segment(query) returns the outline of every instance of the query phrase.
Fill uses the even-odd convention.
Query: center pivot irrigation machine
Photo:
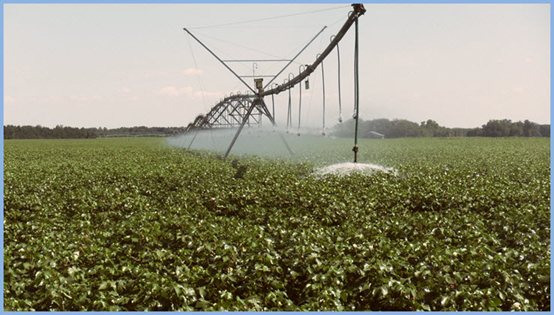
[[[367,12],[362,4],[352,4],[353,10],[349,14],[347,20],[322,53],[318,54],[315,61],[310,65],[306,65],[298,75],[288,79],[282,85],[274,84],[273,88],[267,89],[275,80],[322,32],[325,28],[320,31],[293,59],[289,60],[285,67],[268,81],[264,86],[262,77],[254,77],[255,89],[248,84],[227,65],[228,62],[233,62],[238,60],[222,60],[187,29],[183,29],[222,64],[250,90],[253,94],[239,94],[226,97],[214,106],[207,114],[198,116],[187,128],[186,133],[196,132],[189,146],[193,143],[199,131],[214,128],[226,128],[239,126],[225,154],[227,158],[243,128],[247,124],[260,124],[263,114],[276,126],[274,115],[269,110],[264,100],[264,96],[272,96],[286,90],[289,90],[307,78],[319,65],[323,66],[322,62],[332,51],[336,47],[340,62],[340,56],[338,44],[354,23],[355,25],[354,70],[354,105],[355,135],[353,151],[354,155],[354,162],[357,163],[358,146],[357,141],[358,137],[359,97],[358,62],[358,18]],[[290,101],[287,122],[288,126],[292,124]],[[282,140],[290,153],[293,154],[285,138],[280,134]],[[339,109],[340,107],[340,74],[339,76]],[[323,99],[323,110],[325,114],[325,104]],[[260,62],[264,60],[248,60]],[[308,87],[307,79],[304,84]],[[299,117],[301,112],[299,106]],[[323,134],[325,135],[325,128]]]

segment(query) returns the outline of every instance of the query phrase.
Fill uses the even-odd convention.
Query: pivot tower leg
[[[263,112],[270,120],[274,127],[276,125],[275,121],[267,108],[262,98],[258,98],[251,102],[250,106],[247,111],[240,126],[230,144],[225,154],[225,158],[227,158],[234,145],[240,134],[243,128],[247,122],[252,112],[256,106],[260,106],[260,107]],[[293,155],[293,151],[290,148],[283,135],[279,133],[280,136],[286,147],[291,155]]]

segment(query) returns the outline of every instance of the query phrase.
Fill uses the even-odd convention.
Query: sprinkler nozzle
[[[355,145],[352,150],[353,152],[357,153],[358,151],[358,145]]]

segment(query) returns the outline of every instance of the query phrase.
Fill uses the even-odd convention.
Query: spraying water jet
[[[353,174],[372,175],[380,172],[396,174],[396,169],[386,167],[379,165],[367,163],[356,163],[348,162],[346,163],[335,164],[319,168],[312,174],[315,176],[323,176],[327,175],[344,176],[348,176]]]

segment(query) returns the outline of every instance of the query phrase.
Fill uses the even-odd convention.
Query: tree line
[[[404,119],[383,119],[367,120],[359,119],[359,138],[377,138],[381,137],[390,138],[415,137],[550,137],[550,125],[541,125],[528,120],[513,122],[507,119],[499,120],[490,120],[479,128],[449,128],[439,125],[436,121],[429,119],[418,124]],[[5,125],[4,130],[4,139],[93,139],[99,137],[165,137],[185,133],[186,127],[149,127],[143,126],[114,128],[110,129],[104,127],[96,128],[78,128],[59,125],[54,128],[39,126],[21,126]],[[333,128],[332,135],[339,137],[353,137],[355,120],[351,119],[343,123],[338,124]]]
[[[100,137],[162,137],[177,135],[177,134],[184,133],[186,129],[185,127],[156,127],[137,126],[133,127],[123,127],[110,129],[106,128],[94,128],[95,132]]]
[[[4,127],[4,139],[74,139],[78,138],[93,139],[97,137],[96,133],[91,128],[84,128],[66,127],[59,125],[54,128],[50,128],[41,126],[18,126],[8,125]]]
[[[378,119],[365,121],[360,118],[358,132],[359,137],[364,138],[378,138],[382,137],[389,138],[418,137],[550,137],[550,124],[542,125],[527,120],[514,122],[508,119],[498,120],[490,120],[485,124],[480,127],[474,128],[448,128],[440,125],[434,120],[429,120],[417,123],[402,119]],[[354,137],[354,118],[343,123],[336,125],[333,131],[333,135],[339,137]]]
[[[50,128],[38,125],[36,126],[24,126],[4,125],[4,139],[94,139],[98,137],[136,137],[140,136],[157,137],[165,137],[179,134],[185,132],[185,127],[147,127],[143,126],[133,127],[124,127],[109,129],[104,127],[96,128],[78,128],[59,125],[54,128]]]

